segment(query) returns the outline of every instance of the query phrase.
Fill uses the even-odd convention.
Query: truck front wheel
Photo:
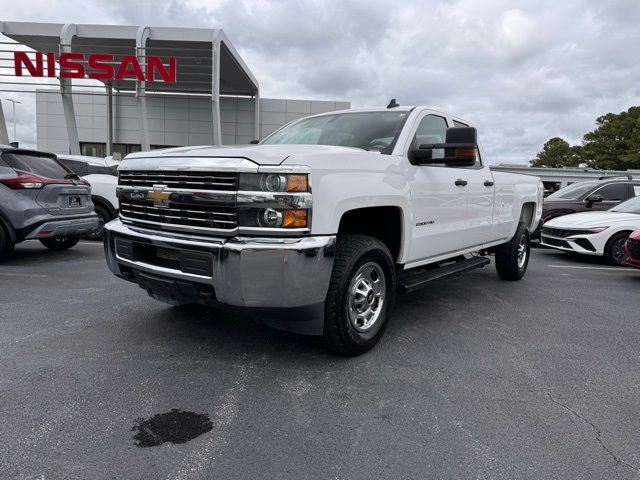
[[[520,223],[514,236],[509,242],[496,248],[495,253],[495,259],[497,274],[504,280],[508,280],[512,281],[519,280],[524,276],[528,266],[530,251],[530,235],[527,227],[524,223]]]
[[[374,347],[383,334],[388,322],[395,298],[396,280],[394,263],[389,250],[384,243],[375,238],[362,235],[345,235],[338,237],[335,261],[325,304],[324,340],[327,347],[333,351],[345,355],[358,355]]]

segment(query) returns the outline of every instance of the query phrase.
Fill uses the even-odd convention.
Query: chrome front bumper
[[[336,236],[312,236],[296,238],[267,238],[247,237],[215,238],[156,231],[125,224],[117,219],[105,225],[105,250],[108,266],[115,275],[141,284],[140,275],[176,282],[194,294],[160,299],[174,303],[207,303],[212,298],[218,303],[232,306],[268,309],[281,309],[323,305],[328,288],[333,266]]]

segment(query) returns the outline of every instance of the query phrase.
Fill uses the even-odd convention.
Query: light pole
[[[16,128],[16,112],[15,107],[16,103],[20,104],[23,102],[16,100],[7,98],[3,99],[10,102],[12,102],[13,108],[13,113],[12,120],[13,118],[14,141],[17,141]]]

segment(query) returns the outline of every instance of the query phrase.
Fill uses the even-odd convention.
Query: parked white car
[[[246,307],[248,312],[260,311],[260,319],[280,328],[324,337],[329,348],[345,354],[359,354],[374,346],[385,330],[397,290],[408,292],[424,286],[430,281],[490,264],[489,255],[494,253],[498,275],[505,280],[521,280],[529,264],[529,236],[541,218],[543,186],[539,178],[491,171],[475,131],[465,120],[420,106],[334,112],[301,119],[280,129],[256,145],[228,147],[186,147],[129,154],[119,166],[119,218],[104,226],[107,263],[114,274],[142,286],[152,297],[173,304],[201,303]]]
[[[541,243],[546,246],[566,251],[587,255],[602,256],[609,262],[615,265],[625,265],[626,253],[624,247],[626,240],[634,230],[640,230],[640,197],[635,197],[606,211],[594,212],[583,212],[555,218],[545,223],[541,233]]]
[[[118,208],[118,200],[116,194],[117,180],[117,168],[120,162],[109,158],[69,155],[57,155],[57,159],[79,176],[89,182],[91,186],[91,197],[95,207],[95,212],[98,216],[99,220],[99,225],[97,229],[85,238],[94,240],[98,240],[102,239],[104,224],[113,219],[117,216]]]

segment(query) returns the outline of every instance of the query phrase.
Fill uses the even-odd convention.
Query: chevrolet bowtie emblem
[[[172,194],[169,192],[165,192],[166,186],[162,185],[154,185],[152,190],[147,193],[147,200],[153,200],[154,206],[164,208],[168,207],[168,203],[170,198]]]

